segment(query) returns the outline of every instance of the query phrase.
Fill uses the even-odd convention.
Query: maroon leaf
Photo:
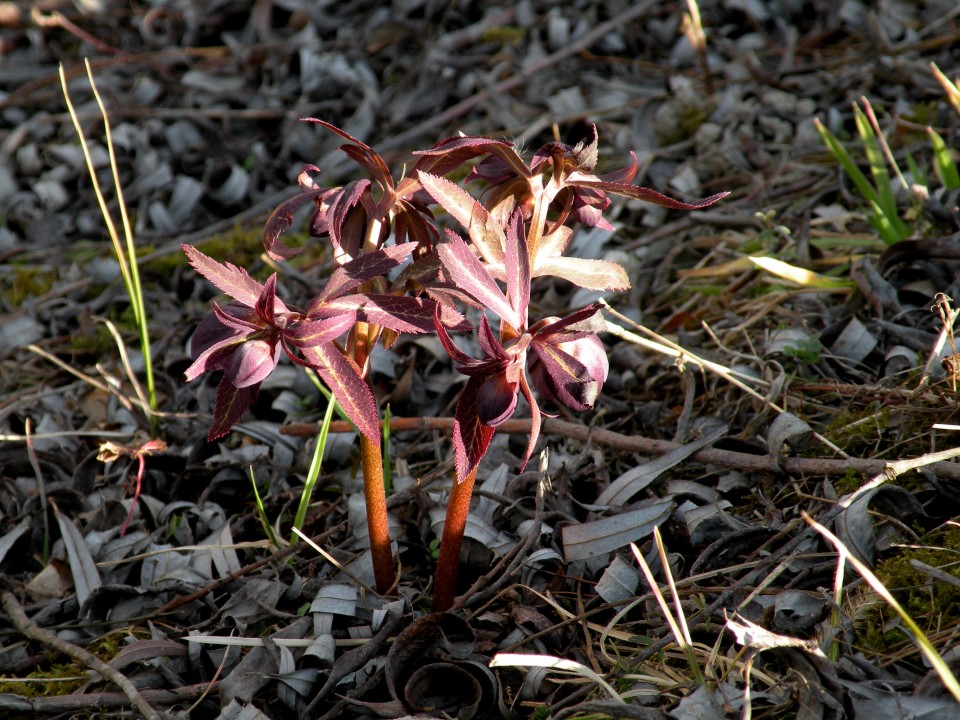
[[[518,331],[522,326],[522,319],[508,301],[494,279],[483,266],[467,244],[453,232],[447,231],[448,241],[438,247],[441,260],[447,273],[458,287],[471,295]]]
[[[313,300],[308,314],[328,299],[342,295],[366,281],[386,274],[402,264],[415,249],[415,245],[408,243],[407,244],[390,246],[366,253],[340,266],[334,271],[321,291]]]
[[[346,357],[332,342],[302,349],[305,361],[318,373],[340,404],[346,414],[362,434],[378,447],[380,443],[380,430],[376,402],[370,388],[363,379],[359,368],[353,359]]]
[[[228,356],[236,350],[239,345],[246,341],[244,337],[233,335],[228,338],[210,346],[198,354],[194,361],[184,372],[185,379],[189,382],[196,379],[205,372],[223,369]]]
[[[525,320],[529,304],[531,275],[529,254],[521,212],[518,207],[514,212],[506,229],[504,250],[507,293],[508,300],[521,318]]]
[[[469,160],[480,155],[489,154],[496,156],[516,174],[524,177],[529,176],[529,171],[521,158],[510,143],[482,137],[455,137],[442,140],[428,150],[416,151],[412,154],[424,157],[415,166],[414,171],[427,171],[435,175],[444,175]]]
[[[318,124],[350,142],[353,146],[340,146],[340,150],[347,154],[370,173],[373,177],[385,187],[392,186],[392,179],[389,170],[381,157],[371,147],[337,127],[318,118],[301,118],[302,121]]]
[[[358,216],[352,213],[361,211],[355,209],[360,204],[364,193],[369,192],[370,180],[360,179],[349,183],[338,192],[331,196],[330,205],[326,213],[328,224],[327,228],[331,241],[336,248],[352,256],[356,254],[360,244],[359,233],[363,232]]]
[[[351,328],[356,320],[356,313],[347,311],[319,320],[304,320],[296,323],[284,331],[284,338],[294,347],[308,347],[331,342]]]
[[[598,303],[593,303],[575,311],[562,319],[554,318],[546,318],[536,323],[531,329],[538,341],[544,341],[559,334],[563,334],[563,340],[573,340],[588,334],[593,335],[600,332],[605,332],[607,328],[601,312],[602,306]]]
[[[279,240],[280,235],[289,228],[293,221],[293,214],[298,208],[307,203],[330,193],[330,190],[314,190],[303,192],[284,201],[274,209],[264,226],[262,237],[265,250],[270,257],[275,260],[284,260],[295,256],[303,251],[304,247],[295,247],[287,245]]]
[[[246,411],[256,399],[259,389],[258,385],[240,388],[235,386],[225,378],[220,382],[217,390],[214,409],[214,420],[208,431],[208,441],[212,441],[227,434],[232,427],[237,423]]]
[[[273,323],[277,303],[276,288],[276,273],[272,273],[264,285],[260,295],[258,298],[254,308],[259,318],[266,323]]]
[[[486,357],[504,361],[509,361],[510,357],[503,347],[498,338],[495,336],[485,315],[481,315],[477,336],[480,347]]]
[[[476,376],[469,378],[461,393],[455,412],[453,434],[457,482],[463,482],[467,476],[479,463],[486,451],[496,430],[482,423],[477,414],[478,391],[484,382],[484,377]]]
[[[344,296],[324,303],[319,312],[325,315],[354,311],[359,319],[366,322],[383,326],[399,332],[418,334],[434,332],[435,301],[429,299],[383,294],[370,293]],[[450,319],[454,311],[448,308],[442,315]],[[458,325],[466,319],[459,315]]]
[[[504,233],[485,208],[460,186],[444,178],[421,171],[418,176],[424,188],[436,202],[467,230],[470,238],[485,260],[496,265],[503,264],[503,251]]]
[[[192,266],[204,277],[222,292],[248,307],[254,307],[262,290],[263,286],[249,275],[247,271],[230,263],[219,263],[192,246],[183,243],[182,247]]]
[[[535,386],[544,397],[554,399],[572,410],[583,411],[592,408],[607,375],[608,365],[604,349],[597,336],[591,335],[574,341],[557,345],[547,342],[532,342],[528,369]],[[572,353],[576,353],[590,363],[589,367]]]
[[[524,396],[531,410],[531,427],[526,450],[521,462],[520,471],[523,470],[533,453],[540,432],[542,420],[542,414],[538,404],[528,384],[525,374],[521,374],[520,379],[520,389]]]
[[[730,194],[729,192],[723,192],[712,195],[705,199],[694,203],[685,203],[648,188],[628,184],[588,179],[595,176],[585,176],[581,180],[578,173],[571,173],[566,180],[567,185],[578,187],[591,188],[631,198],[641,200],[667,208],[681,210],[696,210],[708,207]]]

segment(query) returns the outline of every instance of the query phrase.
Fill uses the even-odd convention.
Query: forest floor
[[[469,0],[376,2],[43,0],[0,4],[0,594],[0,705],[10,717],[182,716],[225,719],[441,716],[468,718],[955,718],[960,710],[941,678],[960,669],[960,466],[949,451],[959,445],[952,297],[960,300],[960,213],[951,152],[960,137],[960,102],[934,74],[960,72],[960,13],[954,0],[701,0],[701,37],[687,15],[695,3],[648,0],[526,0],[501,7]],[[316,164],[323,184],[340,186],[358,176],[332,134],[299,118],[328,120],[379,151],[399,176],[413,152],[460,133],[507,139],[527,153],[554,139],[575,144],[597,126],[603,172],[639,159],[639,184],[688,201],[729,190],[730,196],[706,210],[684,213],[617,199],[606,215],[615,228],[575,235],[573,254],[624,264],[632,289],[606,295],[610,375],[593,410],[546,420],[537,451],[546,450],[543,469],[518,472],[529,421],[501,426],[480,469],[453,613],[429,615],[437,543],[453,472],[450,420],[462,380],[434,338],[404,340],[372,358],[376,398],[390,413],[391,520],[400,584],[385,598],[372,592],[355,432],[335,422],[302,529],[319,550],[291,533],[326,402],[299,366],[283,362],[231,434],[208,443],[216,376],[186,383],[189,337],[219,296],[186,262],[182,242],[264,278],[276,269],[289,292],[309,298],[330,273],[330,249],[319,242],[286,270],[264,255],[260,232],[273,207],[296,192],[301,167]],[[115,223],[121,223],[102,124],[84,67],[85,57],[108,111],[120,182],[137,249],[158,402],[154,413],[144,401],[145,364],[130,302],[60,86],[62,68]],[[560,315],[600,297],[556,278],[539,278],[532,301],[541,315]],[[839,139],[881,200],[874,207],[828,149],[814,119]],[[910,628],[879,591],[885,586],[947,665],[937,673]],[[563,668],[515,666],[507,652],[564,659]],[[644,579],[633,542],[666,596],[666,612]],[[863,142],[871,113],[886,148]],[[881,584],[866,582],[847,555],[873,569]]]

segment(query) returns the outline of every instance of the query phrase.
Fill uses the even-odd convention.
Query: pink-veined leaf
[[[486,261],[496,265],[503,265],[503,251],[504,233],[484,207],[459,185],[439,176],[421,171],[418,176],[426,192],[462,226],[467,230],[471,241]]]
[[[184,372],[185,380],[189,382],[196,379],[206,372],[220,370],[224,368],[226,358],[237,349],[239,345],[247,340],[241,336],[232,335],[228,338],[208,347],[199,354],[194,361]]]
[[[537,341],[544,341],[559,334],[563,335],[563,341],[571,340],[589,334],[593,335],[606,331],[607,327],[601,311],[602,306],[598,303],[593,303],[575,311],[561,319],[555,319],[551,322],[545,321],[538,322],[531,330],[535,334]]]
[[[441,343],[445,351],[456,364],[467,367],[480,365],[484,362],[471,357],[464,352],[454,343],[440,319],[439,304],[435,310],[434,321],[434,328]]]
[[[504,260],[508,300],[525,325],[530,296],[530,287],[531,279],[530,260],[521,212],[518,207],[511,217],[505,233]]]
[[[359,225],[356,221],[348,222],[351,218],[351,214],[361,202],[364,192],[368,192],[371,184],[366,178],[350,182],[332,197],[327,213],[328,230],[331,241],[336,248],[353,255],[351,251],[355,245],[359,247],[360,238],[348,238],[352,241],[347,243],[346,235],[351,231],[360,232]]]
[[[725,191],[712,195],[700,201],[693,203],[687,203],[675,199],[651,189],[624,183],[608,182],[601,180],[580,179],[575,172],[566,178],[566,184],[570,186],[591,188],[634,199],[642,200],[650,203],[671,209],[682,210],[698,210],[711,206],[731,193]]]
[[[531,427],[526,450],[519,469],[522,472],[533,453],[539,436],[542,420],[541,412],[538,404],[528,384],[525,373],[520,375],[520,389],[530,408],[531,412]]]
[[[417,334],[434,332],[435,301],[427,298],[372,293],[343,296],[326,302],[318,312],[326,316],[336,312],[355,312],[358,319],[373,324],[380,325],[398,332]],[[466,322],[462,315],[450,308],[443,308],[441,312],[441,320],[453,321],[454,326],[461,329]]]
[[[263,288],[261,284],[250,276],[247,271],[230,263],[219,263],[192,246],[183,243],[182,247],[192,266],[205,278],[219,290],[247,307],[253,308],[257,301]]]
[[[523,177],[529,176],[529,171],[522,159],[510,143],[483,137],[466,136],[448,138],[440,141],[428,150],[416,151],[411,154],[423,157],[415,166],[414,171],[427,171],[435,175],[443,175],[458,167],[468,160],[486,154],[497,156],[513,173]]]
[[[319,306],[329,299],[344,294],[366,281],[386,274],[402,264],[415,249],[415,245],[407,243],[382,248],[366,253],[338,267],[332,274],[320,292],[311,303],[311,309]]]
[[[305,204],[333,191],[319,189],[303,192],[284,201],[274,209],[264,226],[262,237],[265,250],[270,257],[275,260],[285,260],[295,256],[304,250],[303,246],[296,247],[290,246],[280,241],[280,235],[290,227],[293,221],[294,212]]]
[[[440,257],[447,274],[460,289],[468,293],[517,330],[521,329],[522,319],[510,304],[500,288],[469,247],[458,235],[447,230],[448,241],[437,247]]]
[[[232,333],[248,333],[257,331],[263,328],[263,324],[247,318],[255,315],[249,312],[249,308],[236,302],[230,303],[222,308],[218,303],[214,302],[212,319],[221,325],[226,327]],[[198,335],[207,318],[205,318],[201,323],[194,337]]]
[[[315,370],[336,398],[346,414],[364,436],[378,448],[380,444],[380,430],[376,402],[370,388],[363,379],[359,368],[353,360],[347,357],[331,342],[302,349],[304,360]]]
[[[388,168],[380,155],[373,150],[370,146],[339,128],[318,118],[304,117],[301,121],[317,124],[350,142],[352,146],[343,146],[339,148],[364,168],[384,187],[392,186],[392,178]]]
[[[272,323],[276,312],[277,299],[276,292],[276,273],[272,273],[264,285],[260,295],[258,298],[254,308],[259,318],[267,323]]]
[[[356,312],[345,311],[319,320],[303,320],[292,325],[284,331],[284,339],[291,345],[295,347],[304,347],[318,345],[324,343],[331,342],[351,328],[356,320]]]
[[[217,388],[214,409],[214,420],[208,431],[208,441],[212,441],[225,435],[242,417],[246,411],[256,399],[259,389],[258,385],[240,388],[235,386],[224,377]]]
[[[469,473],[477,466],[484,455],[496,430],[480,422],[477,412],[478,390],[485,381],[484,376],[475,376],[469,378],[461,393],[455,412],[453,432],[453,440],[457,481],[459,483],[464,481]]]
[[[481,315],[477,334],[477,338],[481,349],[486,357],[505,361],[509,361],[510,357],[494,333],[485,315]]]
[[[623,267],[618,264],[609,261],[571,257],[544,257],[538,254],[532,273],[534,277],[553,276],[562,278],[574,284],[587,289],[605,291],[620,291],[629,289],[630,281]]]
[[[540,363],[543,371],[549,379],[543,378],[550,391],[545,393],[572,410],[581,411],[592,408],[598,396],[602,383],[593,378],[588,368],[569,353],[548,342],[536,342],[531,344],[530,351]]]

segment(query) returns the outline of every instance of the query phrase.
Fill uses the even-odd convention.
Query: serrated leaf
[[[478,464],[487,450],[495,431],[493,428],[481,423],[477,414],[478,393],[485,380],[481,375],[469,378],[461,393],[455,412],[453,434],[457,482],[463,482],[467,476]]]
[[[230,263],[219,263],[192,246],[183,243],[182,247],[191,264],[201,275],[222,292],[244,305],[253,309],[264,287],[249,275],[247,271]]]
[[[460,186],[444,178],[421,171],[418,175],[421,183],[428,194],[462,226],[467,230],[471,241],[480,252],[484,259],[493,264],[502,265],[504,256],[502,246],[504,239],[504,232],[491,217],[485,208]]]
[[[375,399],[368,385],[363,379],[359,368],[353,360],[343,355],[332,342],[302,349],[305,361],[317,372],[340,404],[346,414],[362,434],[368,438],[376,447],[380,447],[380,433],[378,413]]]
[[[623,267],[615,263],[609,261],[567,257],[543,257],[538,255],[534,267],[533,275],[537,277],[544,276],[557,276],[586,289],[604,291],[622,291],[630,288],[630,281]]]
[[[284,331],[284,338],[292,345],[296,347],[312,346],[333,341],[352,327],[356,319],[356,313],[348,310],[320,320],[306,320],[296,323]]]
[[[325,303],[321,310],[324,314],[344,312],[354,312],[361,321],[384,326],[398,332],[417,334],[434,332],[434,311],[436,303],[430,299],[372,293],[343,296]]]
[[[241,388],[236,387],[225,377],[221,381],[217,389],[214,410],[214,421],[208,431],[208,441],[212,441],[225,435],[240,419],[257,397],[259,385]]]
[[[265,224],[262,237],[265,250],[270,257],[275,260],[286,260],[299,254],[304,250],[304,246],[296,247],[290,246],[280,241],[280,235],[291,226],[293,219],[293,213],[303,205],[332,192],[328,190],[314,190],[316,191],[303,192],[284,201],[273,210]]]
[[[456,285],[495,313],[515,329],[521,329],[521,319],[516,311],[511,305],[496,282],[483,266],[467,244],[457,234],[447,231],[448,241],[438,247],[438,252],[446,272]]]
[[[333,272],[320,292],[311,303],[309,314],[327,299],[340,296],[361,284],[376,277],[385,275],[402,264],[417,247],[410,242],[400,245],[395,245],[368,252],[340,266]]]
[[[577,187],[591,188],[634,199],[640,200],[671,209],[684,210],[698,210],[711,206],[731,193],[723,192],[712,195],[698,202],[688,203],[677,200],[654,190],[629,184],[604,181],[599,180],[584,180],[568,181],[568,184]]]
[[[524,231],[523,219],[519,208],[514,211],[506,230],[504,245],[504,260],[508,300],[521,318],[526,318],[529,304],[531,276],[529,252]]]

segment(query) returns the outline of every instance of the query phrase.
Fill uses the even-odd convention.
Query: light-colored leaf
[[[567,562],[584,559],[614,551],[650,534],[654,528],[667,520],[673,512],[675,505],[671,499],[658,499],[639,509],[592,521],[563,527],[562,532],[564,555]]]

